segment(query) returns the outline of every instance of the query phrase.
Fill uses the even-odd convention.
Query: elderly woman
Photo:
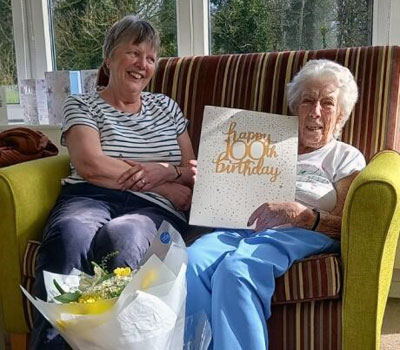
[[[340,245],[337,240],[340,236],[342,210],[347,192],[354,177],[366,165],[363,156],[356,148],[337,140],[343,126],[349,117],[358,96],[357,86],[351,73],[347,68],[328,60],[314,60],[307,63],[288,86],[289,108],[299,117],[299,136],[295,202],[281,203],[265,203],[255,210],[249,219],[248,226],[255,224],[255,230],[219,230],[201,237],[189,248],[187,312],[188,317],[204,310],[211,323],[214,350],[235,349],[264,350],[268,348],[267,321],[271,314],[271,298],[274,292],[275,279],[285,273],[295,261],[311,255],[326,252],[338,252]],[[192,329],[187,329],[187,337],[191,337]]]
[[[36,295],[42,299],[46,299],[42,270],[68,274],[73,267],[91,273],[91,261],[99,261],[109,253],[119,251],[108,267],[125,266],[136,267],[149,247],[161,223],[165,220],[183,233],[187,225],[184,211],[188,209],[191,199],[191,189],[196,171],[193,151],[187,131],[187,122],[176,102],[166,96],[142,91],[154,74],[159,46],[159,35],[150,23],[132,16],[127,16],[112,26],[104,41],[104,67],[109,79],[108,85],[102,90],[78,96],[69,96],[65,103],[61,142],[68,147],[71,160],[71,175],[66,178],[58,201],[50,216],[45,230],[36,265]],[[33,332],[31,349],[63,349],[65,343],[41,316],[37,315]]]

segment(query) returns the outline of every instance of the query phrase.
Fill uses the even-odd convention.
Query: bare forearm
[[[182,167],[178,167],[181,169],[182,175],[178,177],[175,177],[174,182],[190,187],[193,187],[194,182],[193,171],[192,171],[190,166],[180,166]]]
[[[330,237],[335,238],[339,238],[341,230],[341,224],[342,220],[340,216],[335,215],[328,213],[320,213],[320,219],[318,225],[314,229],[315,231],[323,233]],[[317,214],[311,209],[307,209],[302,215],[300,215],[298,219],[295,223],[295,226],[306,229],[312,229],[316,221]]]
[[[79,175],[89,182],[95,185],[112,189],[121,189],[121,184],[117,182],[120,175],[125,171],[131,167],[121,160],[104,155],[97,157],[77,166],[74,165],[77,170]]]
[[[320,216],[320,221],[318,225],[314,230],[323,233],[332,238],[340,238],[341,228],[342,219],[340,216],[336,216],[328,213],[321,213]]]

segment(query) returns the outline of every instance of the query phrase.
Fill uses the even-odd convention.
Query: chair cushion
[[[341,262],[338,254],[321,254],[312,256],[306,259],[294,263],[290,269],[282,276],[276,280],[275,292],[272,299],[272,304],[283,304],[328,299],[339,298],[341,287]]]
[[[274,305],[331,299],[336,299],[340,297],[341,283],[341,272],[340,259],[338,254],[319,254],[297,262],[282,276],[276,279],[275,294],[273,295],[272,304]],[[35,264],[36,258],[40,244],[38,241],[29,241],[25,252],[23,264],[23,274],[22,285],[28,292],[32,293],[35,276]],[[33,307],[24,296],[23,301],[25,316],[29,329],[32,329],[33,321]]]

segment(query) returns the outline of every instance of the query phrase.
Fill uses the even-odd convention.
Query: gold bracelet
[[[176,166],[174,166],[175,170],[177,174],[177,177],[176,175],[175,180],[181,177],[182,175],[182,171],[180,167]]]

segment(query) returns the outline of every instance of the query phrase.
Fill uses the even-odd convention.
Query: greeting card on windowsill
[[[0,86],[0,125],[4,124],[4,125],[8,124],[7,109],[6,93],[6,89],[4,86]]]
[[[196,182],[194,188],[189,224],[212,227],[239,228],[247,228],[248,219],[255,209],[265,202],[279,202],[294,201],[295,195],[296,168],[298,141],[298,122],[296,117],[219,107],[205,106],[198,158],[198,170]]]
[[[82,93],[88,93],[92,92],[96,90],[96,86],[98,71],[98,69],[91,69],[89,70],[81,70],[80,72],[81,77]]]
[[[45,72],[45,79],[47,91],[47,103],[49,124],[53,125],[62,124],[63,120],[63,106],[66,99],[70,94],[82,94],[80,71],[54,71],[52,72]]]

